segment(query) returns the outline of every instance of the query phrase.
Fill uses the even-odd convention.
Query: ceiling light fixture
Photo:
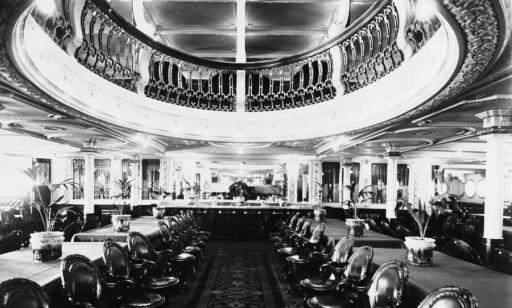
[[[352,140],[348,137],[343,135],[341,135],[334,138],[331,143],[331,147],[333,151],[337,151],[339,148],[339,147],[348,143]]]
[[[36,5],[38,10],[45,15],[52,15],[56,12],[57,8],[54,1],[52,0],[36,0]]]
[[[417,20],[422,21],[427,21],[432,19],[435,15],[435,10],[433,2],[430,0],[417,0],[415,8],[415,15]]]
[[[141,134],[136,134],[133,138],[135,142],[139,144],[144,148],[148,148],[150,144],[150,141],[148,136]]]

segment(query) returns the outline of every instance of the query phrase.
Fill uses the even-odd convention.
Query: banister
[[[190,55],[153,40],[122,17],[108,4],[106,0],[90,0],[118,26],[147,46],[159,53],[193,64],[221,70],[257,70],[268,69],[282,66],[291,65],[298,62],[303,61],[322,53],[337,45],[359,31],[360,27],[372,19],[380,10],[394,0],[377,1],[360,17],[339,36],[307,51],[294,55],[277,59],[271,60],[240,63],[210,60]]]

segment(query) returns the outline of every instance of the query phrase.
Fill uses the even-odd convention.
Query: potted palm
[[[190,182],[183,178],[183,181],[186,186],[183,189],[183,199],[187,200],[191,199],[192,186],[191,186]]]
[[[375,196],[375,193],[371,191],[372,185],[368,185],[362,188],[357,194],[357,202],[354,198],[354,187],[356,186],[350,185],[345,186],[350,192],[350,198],[343,203],[353,210],[354,214],[354,218],[350,218],[346,219],[347,232],[349,236],[360,237],[364,235],[365,220],[358,217],[358,208],[361,204],[365,204]]]
[[[128,232],[130,227],[131,214],[123,214],[125,207],[129,204],[128,201],[130,197],[131,187],[131,183],[134,179],[130,180],[126,177],[121,179],[115,180],[113,183],[117,189],[119,193],[111,197],[120,212],[116,215],[112,215],[112,219],[113,229],[116,232]]]
[[[163,205],[164,200],[170,193],[166,191],[165,190],[165,189],[160,187],[156,190],[151,190],[151,195],[156,197],[158,200],[158,204],[157,206],[152,208],[153,217],[160,219],[164,217],[165,211],[166,208]]]
[[[30,202],[30,206],[39,212],[43,226],[44,231],[31,233],[30,242],[33,254],[34,261],[39,262],[45,262],[58,259],[62,256],[62,244],[64,240],[63,232],[53,230],[56,218],[59,214],[72,208],[68,206],[63,206],[68,196],[69,189],[76,189],[76,184],[70,179],[68,179],[58,184],[34,185],[34,193],[37,194],[37,202],[34,197]],[[37,178],[38,168],[34,167],[24,170],[25,174],[31,178],[35,183]],[[45,192],[50,194],[49,198],[43,198],[44,192],[42,187],[47,187]]]
[[[423,266],[432,266],[433,251],[436,246],[435,243],[435,239],[425,237],[431,215],[431,209],[427,203],[422,204],[422,202],[418,200],[418,208],[414,209],[411,203],[405,200],[402,200],[406,207],[418,226],[420,236],[410,237],[405,237],[405,244],[407,251],[406,259],[409,264]]]
[[[231,196],[238,199],[238,201],[243,202],[249,197],[249,189],[248,185],[244,182],[240,180],[233,183],[229,186],[229,190],[230,196]]]

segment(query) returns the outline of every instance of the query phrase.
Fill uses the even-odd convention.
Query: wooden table
[[[51,261],[43,263],[37,263],[33,261],[32,251],[30,247],[7,253],[0,255],[0,282],[14,278],[24,278],[32,280],[43,286],[46,290],[50,292],[60,286],[60,269],[61,261],[65,256],[73,254],[81,254],[96,262],[101,261],[103,250],[103,243],[97,242],[88,242],[78,243],[64,242],[62,248],[62,257],[58,260]]]
[[[401,248],[403,241],[399,239],[395,238],[370,230],[365,229],[363,237],[355,237],[355,245],[357,247],[366,245],[371,246],[374,248]],[[348,233],[345,222],[339,219],[327,219],[325,222],[325,234],[331,238],[339,239],[346,236]]]
[[[434,263],[432,267],[422,267],[409,265],[409,286],[407,294],[407,307],[415,307],[429,293],[433,290],[440,287],[449,285],[460,286],[469,290],[477,299],[480,308],[507,307],[512,307],[512,276],[502,273],[455,258],[440,252],[434,251],[433,261]],[[393,259],[405,261],[406,249],[394,249],[378,248],[374,250],[374,265],[379,266],[385,262]]]
[[[118,242],[126,242],[127,240],[128,232],[117,232],[113,231],[112,225],[108,225],[101,228],[91,230],[75,234],[72,239],[72,242],[102,242],[107,239],[111,239]],[[134,231],[140,232],[140,233],[151,238],[158,235],[159,230],[158,221],[164,221],[165,219],[160,220],[153,217],[148,216],[144,216],[134,219],[132,219],[130,223],[130,228],[129,232]]]

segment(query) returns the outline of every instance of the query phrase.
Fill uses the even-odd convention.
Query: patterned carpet
[[[277,267],[277,260],[272,250],[270,243],[260,242],[209,242],[206,257],[200,270],[186,294],[171,298],[169,307],[206,308],[217,308],[226,307],[230,308],[289,307],[302,307],[301,296],[285,294],[287,286],[283,276]]]

